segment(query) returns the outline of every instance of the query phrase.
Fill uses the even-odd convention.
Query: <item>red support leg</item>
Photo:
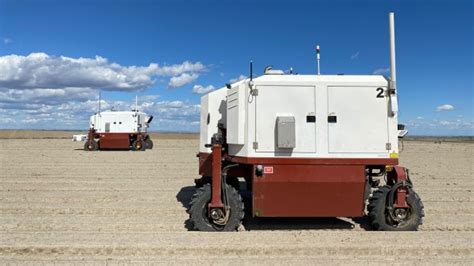
[[[392,171],[389,174],[389,178],[393,178],[394,183],[404,182],[408,182],[408,178],[407,173],[405,168],[400,166],[394,166]],[[397,190],[396,194],[396,198],[395,202],[393,206],[396,208],[406,208],[410,207],[407,204],[406,200],[408,192],[407,188],[405,187],[401,187]]]
[[[223,208],[224,206],[222,202],[221,195],[221,182],[222,178],[221,173],[221,156],[222,146],[219,144],[214,144],[212,148],[212,171],[211,186],[212,184],[211,191],[211,201],[208,206],[210,208]]]
[[[95,130],[92,128],[90,128],[88,132],[88,139],[87,141],[88,143],[89,146],[93,140],[94,142],[94,136]]]

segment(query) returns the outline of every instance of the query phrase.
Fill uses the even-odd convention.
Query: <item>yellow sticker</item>
[[[398,158],[398,153],[393,153],[395,152],[391,153],[390,154],[390,158]]]

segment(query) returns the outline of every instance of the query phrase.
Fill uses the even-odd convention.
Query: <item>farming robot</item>
[[[201,98],[199,169],[200,178],[196,180],[197,190],[191,201],[188,211],[194,228],[201,231],[235,231],[244,217],[244,205],[238,189],[246,187],[251,195],[250,213],[254,217],[361,217],[367,215],[372,229],[392,231],[417,230],[424,215],[422,202],[415,192],[407,169],[399,165],[398,136],[398,113],[395,60],[394,13],[389,13],[391,78],[378,75],[294,75],[266,67],[264,76],[242,80],[210,93]]]
[[[153,148],[153,142],[147,132],[147,129],[154,116],[150,116],[143,112],[138,111],[138,103],[136,103],[135,110],[127,111],[110,111],[100,112],[100,98],[99,96],[99,112],[90,117],[90,127],[87,135],[73,135],[73,141],[85,141],[84,148],[85,151],[93,151],[101,149],[106,149],[110,150],[117,149],[130,149],[134,151],[142,151]]]

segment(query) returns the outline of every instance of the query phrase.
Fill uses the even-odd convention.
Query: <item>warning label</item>
[[[272,174],[274,173],[273,168],[272,166],[265,166],[264,169],[264,174]]]

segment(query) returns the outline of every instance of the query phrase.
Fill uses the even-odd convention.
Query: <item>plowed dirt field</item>
[[[401,155],[401,163],[410,169],[415,188],[424,202],[426,216],[419,232],[366,232],[364,220],[354,221],[345,218],[323,219],[246,219],[241,232],[227,233],[202,233],[188,230],[186,207],[194,190],[193,179],[197,177],[197,161],[198,139],[190,135],[186,137],[156,137],[154,149],[143,152],[119,151],[86,152],[82,150],[83,143],[72,142],[68,139],[0,139],[0,263],[47,263],[64,264],[77,263],[106,264],[158,262],[180,264],[305,264],[369,264],[392,263],[444,264],[449,263],[473,265],[474,220],[473,187],[474,143],[461,143],[405,142],[405,149]]]

